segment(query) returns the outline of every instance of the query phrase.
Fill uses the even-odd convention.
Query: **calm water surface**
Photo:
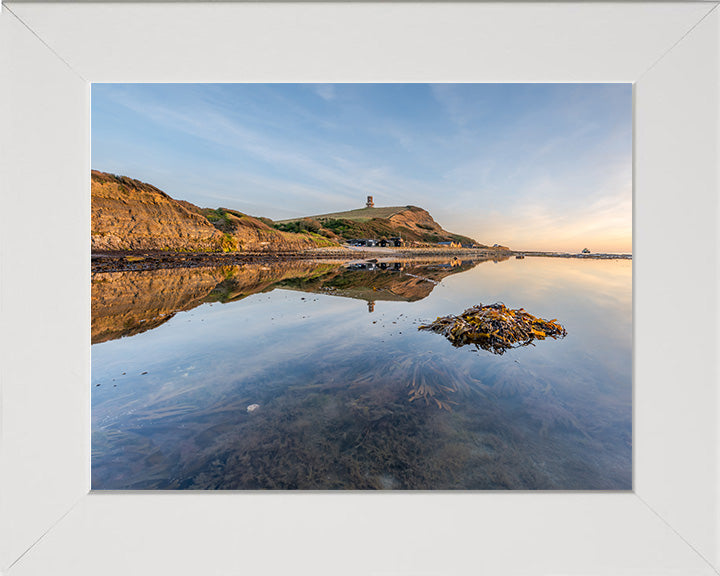
[[[626,260],[584,260],[551,258],[500,261],[379,263],[360,268],[341,263],[292,262],[234,267],[95,274],[93,278],[92,411],[92,489],[631,489],[631,262]],[[455,348],[441,335],[416,329],[442,315],[457,314],[474,305],[499,302],[563,324],[569,333],[563,340],[546,340],[498,355],[470,347]],[[428,398],[408,401],[419,388]]]

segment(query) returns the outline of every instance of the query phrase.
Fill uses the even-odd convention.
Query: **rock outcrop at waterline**
[[[188,202],[177,201],[155,186],[123,176],[118,176],[94,170],[91,175],[91,247],[93,252],[123,250],[143,251],[212,252],[241,250],[252,251],[288,251],[315,248],[333,243],[324,238],[311,234],[296,234],[277,230],[260,220],[236,211],[224,209],[202,209]]]

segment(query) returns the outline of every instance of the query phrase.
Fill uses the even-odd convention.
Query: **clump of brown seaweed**
[[[555,339],[564,337],[567,333],[564,327],[557,323],[557,319],[545,320],[534,316],[522,309],[510,309],[500,302],[484,306],[480,304],[466,310],[459,316],[450,315],[438,318],[430,324],[419,326],[418,330],[429,330],[443,335],[456,347],[471,344],[496,354],[502,354],[508,349],[528,345],[537,339],[551,338]]]

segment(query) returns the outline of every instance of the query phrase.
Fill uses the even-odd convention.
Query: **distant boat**
[[[516,259],[524,259],[525,257],[525,255],[521,253],[517,254],[516,255]]]

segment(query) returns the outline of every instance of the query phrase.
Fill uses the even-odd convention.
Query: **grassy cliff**
[[[295,232],[307,229],[330,238],[345,240],[360,238],[370,238],[379,239],[399,236],[409,242],[434,244],[440,242],[453,241],[468,245],[485,247],[472,238],[444,230],[425,209],[414,206],[404,206],[402,207],[392,207],[364,208],[355,210],[317,215],[301,218],[278,221],[273,224],[279,230]]]

